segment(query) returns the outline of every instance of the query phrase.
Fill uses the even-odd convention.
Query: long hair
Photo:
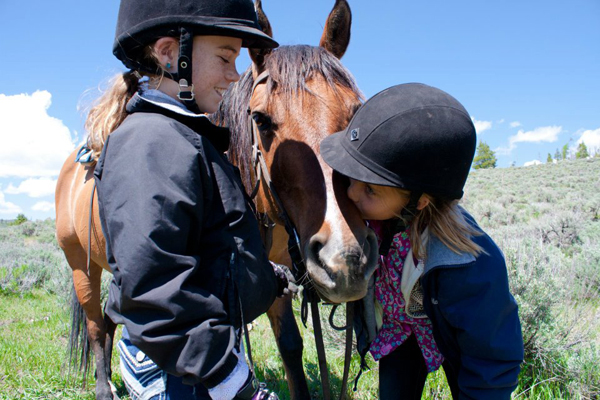
[[[138,89],[138,79],[131,71],[114,76],[110,81],[110,87],[96,102],[89,112],[86,119],[84,127],[88,133],[87,145],[93,150],[95,160],[99,155],[109,134],[113,132],[123,121],[127,115],[126,110],[126,106],[128,102]]]
[[[450,200],[424,194],[429,201],[428,205],[417,213],[410,225],[412,233],[410,239],[414,255],[419,259],[427,259],[426,246],[421,235],[427,227],[430,235],[435,235],[445,245],[451,250],[457,254],[464,253],[469,253],[475,256],[485,252],[481,247],[474,242],[472,238],[484,234],[479,229],[468,222],[462,210],[459,206],[459,200]]]
[[[141,75],[136,71],[130,71],[118,74],[109,80],[109,87],[96,101],[88,113],[84,126],[88,133],[87,146],[92,149],[94,159],[98,158],[109,134],[119,127],[127,115],[126,106],[129,101],[132,97],[140,88],[140,79]],[[148,45],[144,50],[142,56],[143,62],[147,65],[156,65],[156,74],[144,74],[148,79],[148,86],[158,87],[164,76],[164,70],[161,69],[158,63],[158,59],[154,51],[153,44]]]

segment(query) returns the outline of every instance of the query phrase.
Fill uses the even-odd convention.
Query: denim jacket
[[[456,373],[461,399],[509,399],[517,385],[520,366],[524,356],[523,343],[517,304],[509,290],[507,270],[503,253],[488,235],[483,233],[471,239],[485,251],[476,257],[468,253],[457,254],[444,245],[435,235],[431,234],[427,246],[427,256],[421,281],[424,297],[423,301],[426,314],[432,321],[434,338],[447,363]],[[373,337],[368,333],[376,323],[367,321],[370,315],[368,309],[373,300],[363,299],[356,313],[364,315],[355,324],[359,353],[365,354]],[[467,221],[480,230],[473,218],[465,212]]]

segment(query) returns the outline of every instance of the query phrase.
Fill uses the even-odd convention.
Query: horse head
[[[275,190],[281,201],[281,206],[274,199],[266,184],[261,185],[256,198],[257,209],[276,224],[270,256],[285,263],[286,235],[282,228],[281,207],[285,210],[297,229],[306,264],[307,274],[320,296],[326,301],[337,303],[355,300],[365,296],[368,283],[377,263],[378,252],[376,237],[363,221],[346,194],[347,183],[344,177],[334,172],[321,158],[318,145],[323,138],[346,127],[355,111],[361,104],[362,96],[352,76],[339,61],[349,44],[351,17],[350,10],[345,0],[337,0],[325,26],[319,46],[283,46],[274,50],[249,50],[253,65],[225,95],[221,107],[221,122],[231,127],[232,135],[229,157],[241,169],[247,190],[251,192],[257,178],[252,165],[252,124],[256,132],[258,150],[262,153]],[[257,9],[261,26],[267,34],[271,34],[270,25],[258,0]]]

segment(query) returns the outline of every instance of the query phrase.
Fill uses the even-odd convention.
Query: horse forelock
[[[300,94],[313,94],[307,86],[307,82],[316,76],[320,76],[333,90],[338,96],[342,95],[339,90],[340,86],[353,92],[358,100],[363,97],[352,75],[341,63],[338,58],[323,48],[305,45],[296,45],[294,46],[282,46],[274,50],[266,60],[266,68],[269,72],[268,91],[272,92],[276,90],[288,94],[288,98]]]
[[[323,48],[305,45],[296,45],[292,46],[282,46],[272,51],[265,61],[265,69],[269,71],[269,76],[266,82],[268,93],[278,92],[285,95],[279,97],[291,102],[296,98],[305,94],[319,96],[310,90],[307,83],[312,79],[318,76],[330,87],[335,95],[343,102],[348,91],[353,94],[351,108],[353,112],[364,98],[357,86],[353,76],[341,63],[339,59]],[[243,182],[247,190],[251,192],[251,148],[252,144],[251,133],[248,129],[248,107],[254,82],[251,67],[242,74],[239,81],[229,87],[224,95],[218,111],[210,116],[212,121],[219,125],[229,127],[231,134],[230,146],[228,152],[229,160],[241,170]]]

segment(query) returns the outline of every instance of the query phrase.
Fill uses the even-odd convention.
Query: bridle
[[[299,284],[303,284],[303,297],[301,311],[301,319],[305,327],[308,316],[308,303],[310,303],[311,313],[318,356],[323,395],[324,400],[330,400],[331,396],[327,365],[318,306],[320,299],[310,280],[305,279],[307,275],[307,270],[301,248],[298,232],[275,189],[262,152],[259,147],[260,140],[256,124],[252,117],[251,109],[248,105],[248,130],[252,135],[252,163],[254,170],[255,183],[250,197],[252,201],[257,196],[262,180],[276,206],[278,219],[282,222],[288,235],[288,252],[291,258],[294,276]],[[344,370],[340,395],[340,400],[345,399],[352,349],[352,325],[354,309],[352,303],[346,303],[346,326],[338,327],[334,325],[333,318],[338,305],[334,304],[329,318],[329,322],[333,329],[340,331],[345,330],[346,336]],[[252,96],[257,86],[269,79],[269,71],[263,71],[254,81],[250,96]],[[267,229],[273,229],[275,225],[270,219],[266,225]]]

